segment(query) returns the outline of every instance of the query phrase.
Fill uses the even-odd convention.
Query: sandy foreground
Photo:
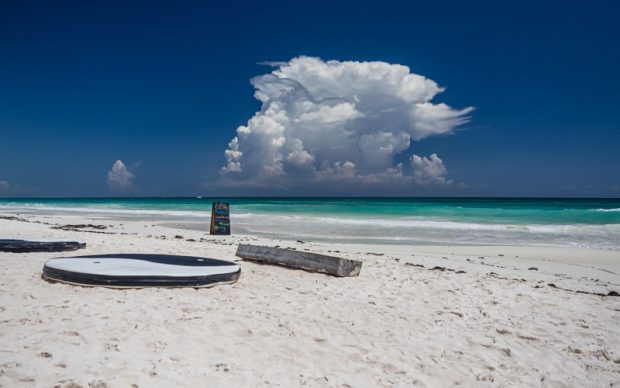
[[[429,386],[513,386],[592,387],[620,386],[620,297],[606,296],[610,291],[620,292],[620,252],[565,248],[362,245],[282,241],[246,236],[214,237],[199,231],[174,229],[163,223],[66,216],[18,215],[16,219],[5,219],[12,214],[2,213],[0,220],[0,238],[66,238],[86,240],[88,248],[74,252],[17,254],[0,252],[0,386],[120,387],[225,386]],[[242,266],[242,276],[237,284],[206,289],[126,289],[87,288],[46,282],[40,278],[42,267],[47,258],[79,254],[128,253],[192,254],[236,261]],[[305,249],[364,261],[360,277],[340,278],[242,261],[234,255],[238,242]],[[107,229],[70,231],[51,228],[56,225],[89,224],[105,225]]]

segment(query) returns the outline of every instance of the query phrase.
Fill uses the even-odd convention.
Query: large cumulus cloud
[[[263,105],[245,125],[239,126],[225,153],[226,164],[222,169],[224,182],[231,185],[250,186],[289,186],[327,182],[347,182],[364,185],[383,184],[450,184],[445,177],[447,170],[438,156],[434,154],[429,157],[411,156],[407,167],[395,162],[395,157],[410,149],[411,143],[428,137],[452,133],[459,125],[467,122],[472,108],[455,109],[445,104],[431,102],[435,96],[444,90],[433,81],[413,72],[406,66],[382,62],[326,61],[311,57],[296,57],[287,62],[273,64],[273,72],[252,79],[256,97]]]

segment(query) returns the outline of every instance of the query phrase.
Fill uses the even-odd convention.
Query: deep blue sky
[[[223,152],[235,129],[260,108],[248,79],[270,70],[257,62],[284,61],[301,54],[339,60],[378,60],[410,66],[413,72],[427,76],[448,89],[434,100],[457,107],[476,106],[471,121],[454,136],[430,138],[416,144],[416,153],[427,155],[435,151],[445,160],[451,178],[468,186],[438,192],[443,195],[535,196],[620,196],[620,22],[620,1],[427,2],[401,1],[164,2],[0,1],[0,180],[12,185],[0,195],[67,196],[99,196],[116,194],[106,186],[106,173],[119,158],[136,174],[132,195],[223,195],[228,193],[204,183],[215,181],[224,162]],[[272,194],[304,194],[293,191]]]

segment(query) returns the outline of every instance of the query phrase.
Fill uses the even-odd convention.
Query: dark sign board
[[[230,235],[230,226],[229,207],[229,203],[218,202],[214,202],[212,207],[211,220],[210,235]]]

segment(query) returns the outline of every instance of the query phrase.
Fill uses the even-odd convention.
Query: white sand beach
[[[620,291],[620,252],[571,248],[491,246],[412,246],[278,241],[246,235],[212,236],[200,231],[175,229],[162,223],[69,216],[3,213],[0,222],[1,238],[40,238],[81,239],[87,242],[87,249],[62,253],[0,253],[0,386],[71,387],[317,386],[326,387],[409,386],[491,386],[603,387],[620,385],[620,297],[595,295]],[[121,252],[180,254],[212,257],[238,262],[243,272],[236,284],[203,289],[128,289],[86,288],[42,281],[41,268],[50,257]],[[304,249],[364,261],[360,277],[342,278],[243,261],[234,255],[239,242]],[[105,225],[105,229],[61,230],[52,226],[87,223]]]

